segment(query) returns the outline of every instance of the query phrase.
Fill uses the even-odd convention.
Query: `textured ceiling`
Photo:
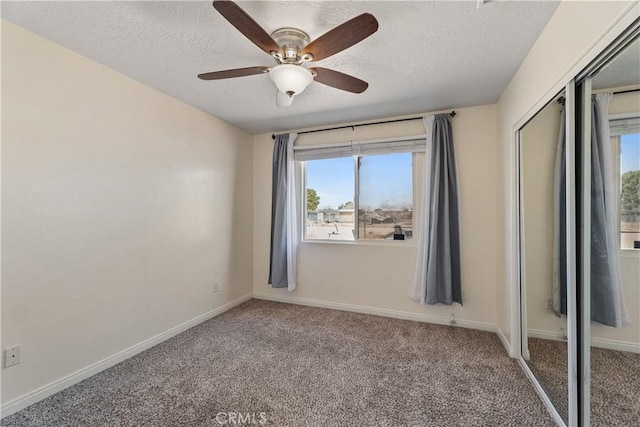
[[[237,2],[268,32],[290,25],[304,30],[314,39],[350,18],[365,12],[374,13],[380,25],[378,32],[353,47],[315,64],[350,74],[369,82],[369,89],[362,94],[351,94],[315,82],[287,108],[275,107],[275,87],[266,74],[219,81],[203,81],[196,78],[196,74],[224,69],[274,64],[272,58],[257,48],[215,11],[210,2],[2,2],[2,17],[124,74],[253,133],[265,132],[468,106],[495,103],[557,7],[557,1],[506,1],[477,9],[475,1],[386,2],[336,1]]]
[[[631,44],[612,61],[608,64],[593,77],[593,89],[596,90],[640,85],[640,39],[636,39],[636,41]]]

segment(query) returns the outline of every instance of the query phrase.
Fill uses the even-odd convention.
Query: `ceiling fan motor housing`
[[[300,56],[302,50],[310,41],[310,37],[304,32],[295,28],[287,28],[289,27],[279,29],[273,32],[271,36],[281,48],[282,52],[271,53],[280,63],[295,64],[299,64],[304,61],[309,61],[313,58],[310,55]]]

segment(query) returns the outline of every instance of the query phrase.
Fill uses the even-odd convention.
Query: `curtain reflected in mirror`
[[[565,222],[556,220],[565,216],[564,205],[556,202],[565,197],[565,136],[564,99],[560,94],[528,122],[519,132],[520,174],[520,232],[522,319],[522,350],[523,358],[562,418],[567,422],[568,408],[567,320],[566,316],[567,302],[566,285],[564,288],[561,279],[566,276],[566,233]]]
[[[582,184],[590,186],[590,273],[589,290],[585,290],[590,300],[591,426],[608,426],[639,425],[640,415],[640,42],[636,39],[596,74],[592,76],[590,155],[591,182]]]

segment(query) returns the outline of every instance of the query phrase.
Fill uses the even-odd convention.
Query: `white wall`
[[[552,299],[553,271],[554,200],[555,163],[562,108],[557,102],[552,102],[536,115],[522,130],[520,135],[522,206],[523,231],[522,236],[522,249],[524,253],[524,288],[526,292],[527,328],[531,330],[541,330],[561,337],[560,327],[567,331],[566,319],[557,317],[547,307],[548,300]]]
[[[392,242],[382,243],[328,243],[310,242],[301,244],[298,263],[299,285],[294,292],[267,286],[269,255],[271,194],[271,164],[273,145],[270,133],[254,136],[254,295],[267,298],[286,298],[309,299],[318,302],[365,307],[389,314],[435,321],[448,322],[452,313],[465,325],[493,330],[496,320],[495,293],[496,271],[496,250],[498,227],[496,219],[496,163],[495,105],[455,110],[457,114],[452,122],[455,149],[458,163],[462,245],[462,272],[464,295],[464,306],[424,306],[409,299],[408,294],[414,271],[416,252],[415,243],[397,245]],[[362,127],[340,131],[300,135],[300,144],[362,140],[425,133],[421,121],[399,123]]]
[[[238,298],[252,291],[252,137],[236,128],[3,20],[2,23],[2,348],[22,344],[22,364],[2,370],[2,405]],[[212,281],[220,281],[220,293],[212,293]]]
[[[505,224],[500,230],[498,258],[498,326],[513,349],[519,346],[517,314],[517,264],[515,198],[516,181],[515,170],[515,134],[517,129],[559,91],[573,77],[585,66],[639,15],[637,2],[628,1],[618,2],[582,2],[564,1],[560,5],[501,96],[497,105],[499,146],[497,153],[499,165],[498,224]]]

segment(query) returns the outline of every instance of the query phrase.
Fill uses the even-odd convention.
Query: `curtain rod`
[[[637,89],[632,89],[616,91],[610,92],[614,95],[619,94],[631,93],[640,91],[640,88],[635,88]],[[562,96],[556,100],[560,104],[565,105],[565,100],[564,96]],[[605,93],[607,92],[602,92]]]
[[[635,88],[637,89],[631,89],[618,91],[614,91],[613,94],[620,94],[636,92],[640,91],[640,88]]]
[[[342,126],[330,128],[313,130],[298,132],[298,135],[319,132],[351,128],[354,129],[357,127],[374,125],[390,123],[409,121],[422,119],[424,117],[420,117],[408,118],[391,120],[368,123],[359,124]],[[455,117],[456,112],[451,110],[450,117]],[[272,133],[272,139],[275,139],[275,135]]]

